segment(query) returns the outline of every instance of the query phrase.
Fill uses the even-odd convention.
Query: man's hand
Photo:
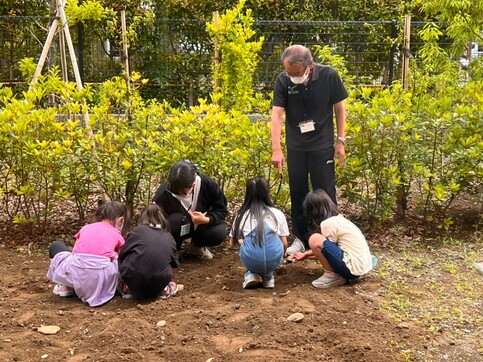
[[[338,160],[338,164],[341,168],[344,164],[345,156],[345,147],[343,143],[339,141],[337,141],[335,147],[334,160]]]
[[[277,166],[278,170],[279,174],[280,174],[283,172],[283,168],[285,160],[285,159],[284,155],[282,151],[273,151],[272,156],[272,163],[276,168]]]

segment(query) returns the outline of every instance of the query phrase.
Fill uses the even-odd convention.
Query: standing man
[[[309,175],[312,189],[324,189],[336,204],[335,171],[334,159],[338,160],[339,166],[343,166],[345,153],[345,136],[346,116],[344,100],[348,94],[336,70],[328,66],[314,63],[311,51],[302,45],[294,45],[285,49],[281,57],[284,71],[278,75],[275,81],[271,120],[272,164],[282,172],[285,161],[281,146],[281,134],[284,112],[286,120],[286,138],[288,171],[291,201],[291,213],[293,233],[297,237],[287,251],[288,255],[305,251],[308,247],[307,225],[302,208],[303,201],[309,190]],[[334,133],[334,112],[336,117],[337,133],[336,139]]]

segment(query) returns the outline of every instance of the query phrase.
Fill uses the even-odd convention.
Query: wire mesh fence
[[[316,45],[329,45],[335,54],[343,56],[346,65],[356,84],[387,84],[400,77],[400,36],[402,32],[402,23],[395,21],[254,21],[255,40],[264,37],[258,68],[254,70],[254,86],[260,91],[271,91],[273,82],[281,67],[279,59],[284,47],[297,43],[312,47]],[[151,81],[141,90],[146,96],[169,100],[173,102],[192,104],[194,99],[207,97],[212,89],[211,71],[214,60],[213,42],[206,30],[205,20],[187,20],[157,19],[154,25],[138,30],[138,39],[130,44],[129,52],[130,70],[139,72]],[[41,53],[49,27],[49,19],[37,17],[5,17],[0,17],[0,82],[12,86],[24,86],[29,80],[22,77],[18,64],[21,59],[30,57],[37,61]],[[82,80],[86,83],[96,83],[122,74],[123,70],[119,40],[114,36],[104,36],[98,29],[77,24],[70,29],[74,42]],[[47,67],[51,69],[59,63],[59,37],[57,37],[48,59]],[[413,22],[411,45],[413,52],[422,44],[418,41],[417,32],[425,23]]]

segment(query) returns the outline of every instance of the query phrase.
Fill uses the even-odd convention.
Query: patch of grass
[[[428,333],[438,336],[444,335],[451,339],[462,338],[472,340],[477,349],[481,338],[478,334],[483,324],[483,277],[473,268],[473,263],[482,258],[481,245],[465,242],[451,238],[446,238],[445,243],[442,247],[436,245],[432,248],[422,245],[413,245],[402,250],[392,249],[377,270],[380,278],[387,282],[386,289],[381,295],[383,299],[380,304],[381,309],[396,321],[416,321],[427,328]],[[419,361],[417,353],[412,353],[401,348],[401,355],[407,360],[413,359]],[[434,347],[438,348],[437,339],[433,339]],[[471,243],[476,240],[472,238]]]
[[[408,289],[407,285],[404,284],[404,282],[394,280],[389,283],[388,289],[385,295],[385,300],[381,304],[382,309],[388,312],[391,316],[393,318],[399,321],[407,320],[409,316],[412,304],[408,297],[406,296]]]
[[[449,273],[454,275],[458,273],[459,269],[458,266],[452,263],[447,263],[442,266],[442,270],[443,270]]]
[[[462,241],[457,238],[452,237],[454,236],[448,235],[446,235],[441,238],[441,241],[444,246],[460,246],[462,245]]]

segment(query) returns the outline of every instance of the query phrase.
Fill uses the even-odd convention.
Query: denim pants
[[[252,272],[260,275],[264,281],[272,280],[274,271],[280,264],[283,258],[284,252],[284,248],[281,239],[277,234],[270,230],[272,232],[267,232],[268,227],[266,227],[264,244],[260,245],[254,241],[254,237],[249,237],[256,232],[256,229],[245,238],[240,248],[240,258],[245,267]]]
[[[335,243],[328,239],[323,241],[323,246],[321,251],[327,260],[334,271],[335,272],[340,275],[346,279],[353,280],[357,279],[359,277],[352,274],[343,260],[344,256],[343,250]]]

